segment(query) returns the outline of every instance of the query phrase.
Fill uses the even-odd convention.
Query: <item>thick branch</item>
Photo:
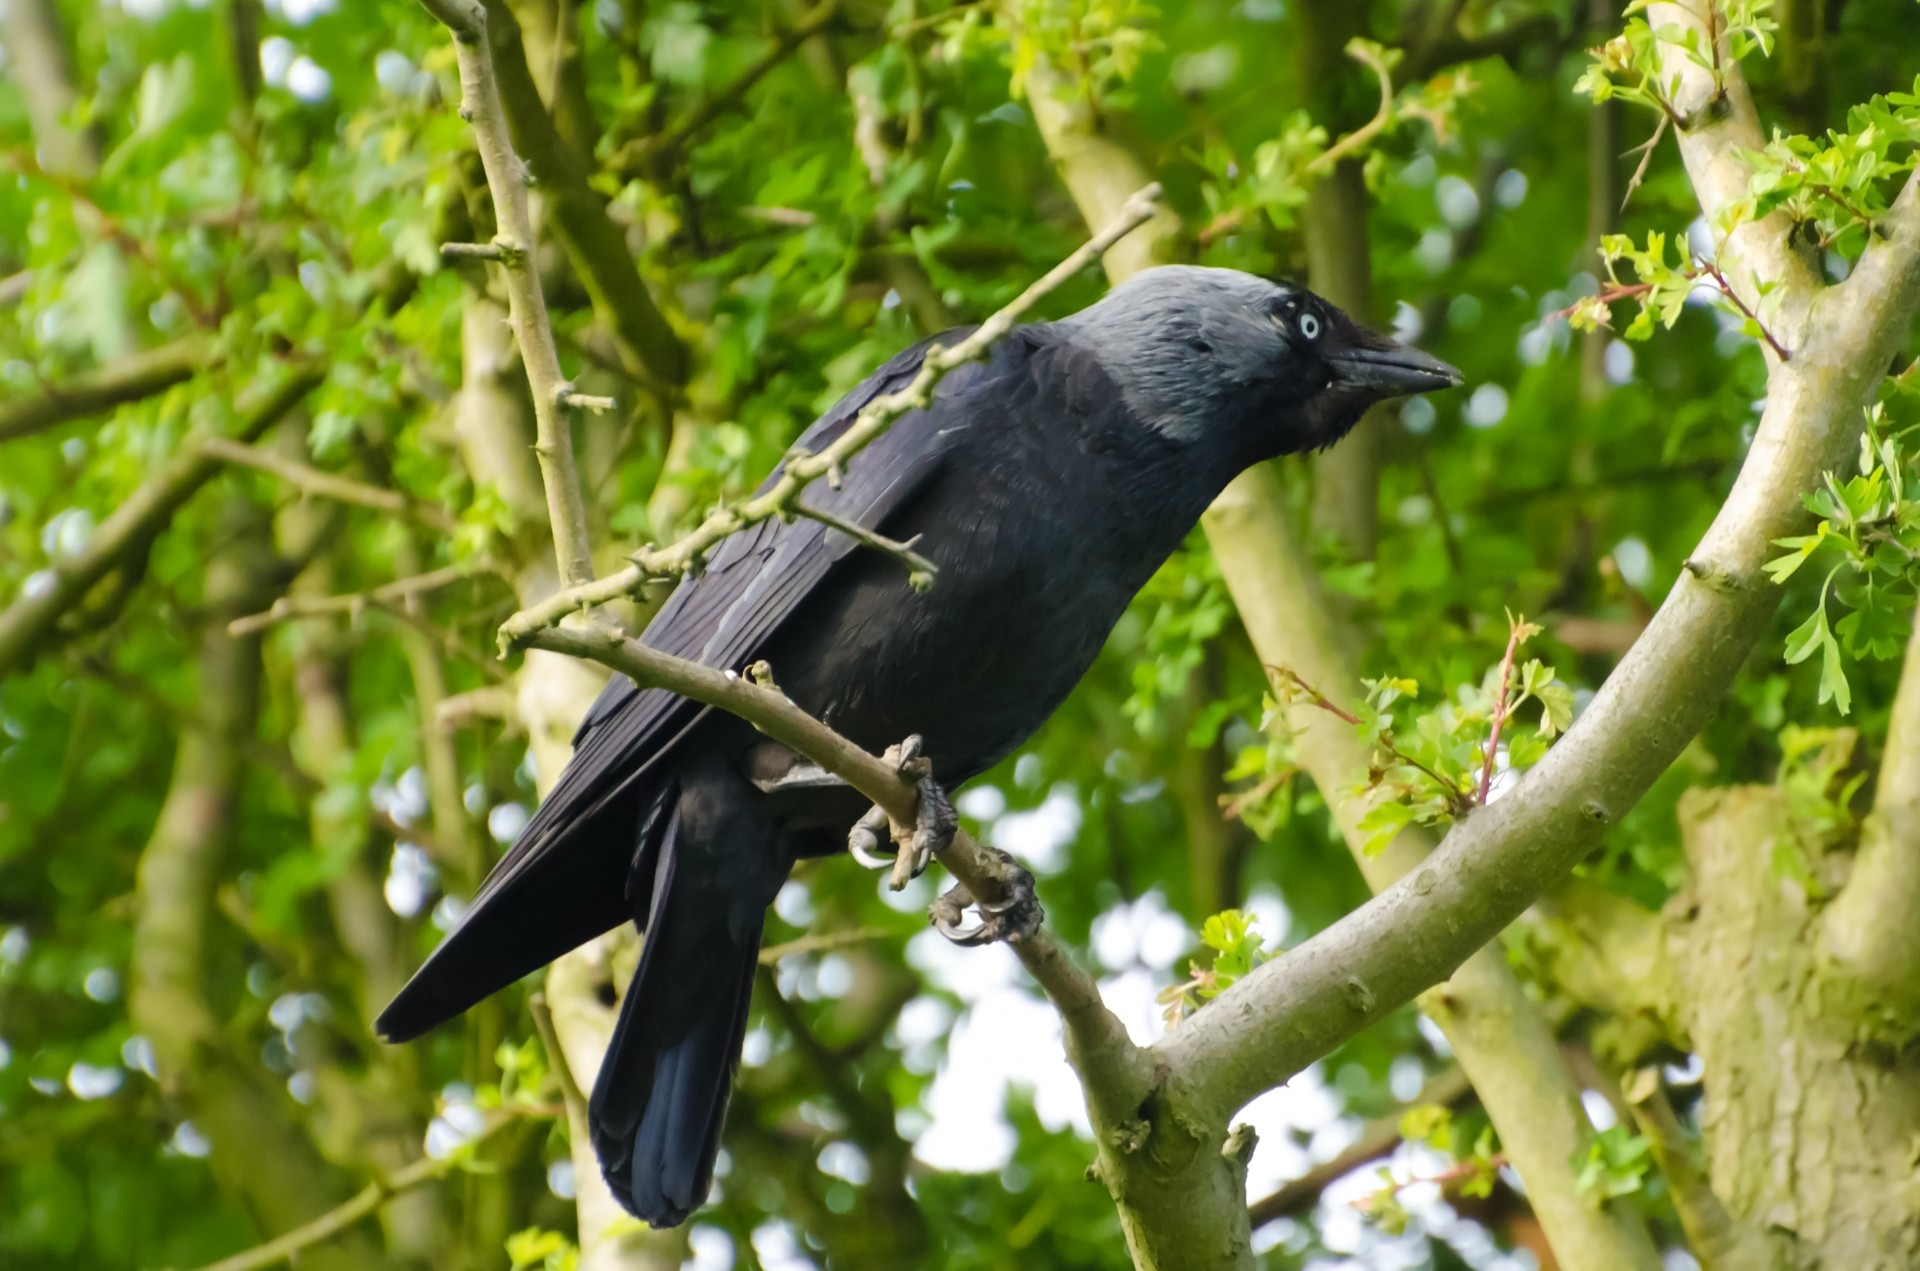
[[[614,337],[622,366],[631,376],[670,388],[681,384],[687,369],[687,351],[659,309],[638,270],[624,231],[608,214],[606,200],[588,184],[591,173],[585,158],[559,130],[531,73],[517,23],[500,0],[487,5],[488,40],[501,101],[514,141],[545,196],[548,222],[573,264],[575,274]]]
[[[1529,1196],[1567,1266],[1604,1271],[1653,1267],[1654,1254],[1643,1227],[1626,1209],[1596,1207],[1578,1190],[1569,1162],[1585,1131],[1576,1088],[1560,1061],[1553,1035],[1497,950],[1486,950],[1420,1003],[1447,1034],[1529,1189]],[[1294,668],[1324,684],[1352,683],[1351,638],[1339,630],[1313,575],[1308,555],[1295,536],[1277,473],[1267,467],[1241,475],[1202,521],[1246,629],[1265,661]],[[1406,832],[1380,857],[1364,854],[1360,801],[1342,797],[1367,772],[1369,757],[1350,731],[1322,711],[1310,710],[1294,722],[1302,731],[1296,748],[1330,805],[1371,886],[1383,888],[1417,865],[1431,845],[1424,835]],[[1072,112],[1041,111],[1035,112],[1048,145],[1089,222],[1104,218],[1106,206],[1087,199],[1141,169],[1137,160],[1105,137],[1090,151],[1086,140],[1057,132],[1076,121]],[[1192,1202],[1151,1215],[1128,1212],[1132,1198],[1122,1202],[1123,1222],[1138,1259],[1150,1225],[1164,1226],[1177,1242],[1181,1231],[1221,1227],[1239,1215],[1202,1214]],[[1270,1034],[1290,1031],[1291,1017],[1276,1013],[1240,1017],[1248,1030]],[[1230,1109],[1193,1114],[1191,1107],[1177,1107],[1173,1117],[1196,1125],[1223,1126]],[[1076,178],[1079,164],[1096,159],[1118,170],[1098,179]],[[1340,982],[1333,991],[1367,1001],[1367,986]],[[1127,273],[1117,254],[1107,259],[1116,281]],[[1135,268],[1161,262],[1149,252],[1132,259]],[[1176,1098],[1182,1074],[1170,1067]],[[1174,1187],[1174,1198],[1193,1194],[1196,1189]]]
[[[45,385],[38,394],[0,404],[0,442],[39,433],[68,422],[147,398],[189,379],[212,363],[209,343],[198,337],[189,337],[128,356],[112,364],[75,374],[61,383]]]
[[[1360,910],[1241,981],[1218,1001],[1229,1009],[1204,1011],[1155,1048],[1166,1061],[1192,1079],[1189,1094],[1207,1115],[1225,1115],[1459,966],[1595,846],[1603,828],[1628,811],[1702,725],[1767,627],[1780,595],[1761,573],[1774,539],[1798,532],[1806,519],[1799,496],[1853,455],[1864,405],[1920,306],[1920,184],[1911,182],[1882,223],[1888,237],[1871,246],[1850,281],[1800,305],[1812,311],[1792,362],[1773,367],[1766,410],[1738,481],[1682,577],[1648,628],[1561,743],[1511,792],[1455,829],[1429,861]],[[1748,235],[1736,234],[1724,249],[1730,273]],[[1291,1024],[1282,1035],[1260,1025],[1275,1018]],[[1783,256],[1769,247],[1761,258],[1778,264]]]
[[[1660,80],[1680,82],[1672,100],[1683,126],[1677,130],[1678,146],[1696,196],[1716,243],[1715,261],[1741,292],[1758,296],[1760,282],[1786,284],[1792,294],[1779,321],[1791,322],[1797,300],[1802,313],[1820,278],[1815,266],[1791,247],[1791,227],[1784,210],[1740,226],[1727,236],[1721,225],[1730,210],[1745,201],[1753,170],[1742,156],[1765,148],[1765,136],[1742,74],[1725,47],[1722,30],[1721,71],[1724,93],[1716,86],[1713,74],[1674,44],[1661,44]],[[1650,6],[1646,18],[1656,30],[1668,24],[1693,33],[1704,50],[1710,38],[1702,15],[1705,6],[1663,0]],[[1789,337],[1788,348],[1798,347]]]
[[[270,570],[264,519],[245,504],[233,504],[228,545],[208,566],[205,601],[216,617],[199,635],[197,688],[201,717],[181,730],[165,802],[138,863],[128,1011],[133,1027],[151,1040],[163,1088],[213,1145],[208,1162],[221,1186],[248,1206],[269,1233],[307,1222],[337,1193],[335,1176],[290,1121],[257,1065],[233,1050],[222,1028],[223,1013],[209,995],[214,898],[224,857],[238,830],[245,752],[257,728],[261,669],[258,640],[231,637],[217,618],[255,603]],[[371,1265],[377,1254],[362,1240],[357,1248],[321,1251],[312,1266],[341,1269]]]
[[[681,575],[697,567],[713,547],[733,533],[774,516],[796,511],[796,500],[803,489],[817,479],[836,475],[854,455],[881,435],[900,417],[929,403],[934,386],[949,370],[977,357],[1009,331],[1041,299],[1153,215],[1161,191],[1156,184],[1136,191],[1121,207],[1112,223],[960,341],[928,350],[914,379],[905,388],[875,398],[860,411],[846,431],[818,453],[791,453],[774,485],[740,505],[717,508],[694,530],[674,544],[637,553],[632,565],[603,579],[571,587],[511,617],[499,630],[503,651],[536,643],[534,635],[577,611],[636,593],[647,582]]]
[[[571,587],[589,582],[594,577],[586,514],[574,461],[570,428],[560,397],[569,385],[562,375],[534,255],[536,243],[528,203],[528,169],[513,148],[495,77],[487,36],[488,10],[476,0],[422,0],[423,5],[453,32],[463,94],[461,113],[472,124],[494,210],[502,268],[510,303],[510,319],[532,393],[536,422],[536,451],[542,471],[555,553],[561,577]]]
[[[1848,882],[1823,916],[1822,931],[1826,951],[1866,988],[1870,1017],[1893,1013],[1896,1029],[1907,1029],[1920,1010],[1920,928],[1912,919],[1920,909],[1920,628],[1918,624],[1907,651],[1890,719],[1872,811],[1863,826],[1859,850]]]
[[[1554,1035],[1497,948],[1486,948],[1470,957],[1445,983],[1422,996],[1419,1004],[1445,1032],[1462,1066],[1475,1085],[1564,1267],[1585,1271],[1617,1271],[1658,1265],[1644,1229],[1624,1206],[1597,1207],[1580,1191],[1569,1163],[1587,1131],[1577,1088],[1561,1061]],[[1305,548],[1294,535],[1278,473],[1268,467],[1244,474],[1228,488],[1202,521],[1245,627],[1264,661],[1289,668],[1318,686],[1354,684],[1351,643],[1322,597]],[[1366,777],[1371,757],[1352,729],[1325,710],[1302,704],[1288,712],[1297,752],[1322,794],[1370,886],[1382,892],[1410,873],[1417,879],[1434,844],[1426,833],[1409,828],[1376,856],[1365,853],[1366,834],[1359,823],[1368,801],[1351,793]],[[1335,977],[1318,1007],[1336,1017],[1374,1003],[1374,986],[1362,977]],[[1293,1034],[1301,1025],[1294,1001],[1270,1014],[1249,1017],[1249,1028],[1269,1038]],[[1176,1046],[1206,1011],[1161,1044]],[[1207,1068],[1190,1070],[1203,1081]]]
[[[1415,46],[1399,69],[1401,83],[1417,83],[1451,67],[1496,56],[1513,64],[1528,47],[1536,45],[1549,46],[1557,42],[1560,34],[1560,23],[1554,16],[1542,13],[1512,21],[1500,30],[1477,36],[1465,36],[1453,29],[1422,45]]]
[[[190,437],[158,471],[103,521],[80,556],[49,568],[50,582],[20,597],[0,614],[0,676],[25,664],[62,614],[72,608],[138,544],[150,540],[197,491],[222,470],[223,465],[203,450],[203,438]],[[244,443],[254,441],[324,380],[325,372],[312,366],[294,370],[285,382],[242,409],[240,424],[231,437]]]
[[[459,520],[441,508],[417,502],[399,491],[375,486],[345,478],[257,447],[244,445],[226,438],[212,438],[202,445],[204,452],[224,462],[247,467],[270,474],[308,494],[407,517],[450,534],[459,528]]]
[[[1659,1084],[1658,1071],[1643,1069],[1629,1098],[1634,1120],[1649,1143],[1654,1160],[1671,1188],[1674,1206],[1692,1250],[1705,1271],[1767,1271],[1780,1265],[1778,1253],[1752,1225],[1734,1219],[1713,1187],[1697,1139],[1682,1124]]]
[[[79,98],[67,44],[55,0],[11,0],[4,8],[4,36],[9,74],[16,79],[26,106],[41,164],[48,171],[66,177],[90,177],[99,165],[99,138],[92,130],[72,128],[69,121]]]

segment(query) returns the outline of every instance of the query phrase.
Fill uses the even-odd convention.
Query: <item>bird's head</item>
[[[1339,441],[1376,401],[1457,386],[1463,381],[1455,367],[1353,322],[1342,310],[1304,288],[1231,269],[1165,265],[1138,273],[1066,323],[1094,351],[1138,415],[1170,438],[1232,452],[1242,465],[1277,455],[1319,449]]]

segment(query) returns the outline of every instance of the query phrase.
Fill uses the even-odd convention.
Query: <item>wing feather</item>
[[[576,734],[574,756],[519,838],[483,883],[464,917],[382,1017],[384,1032],[410,1036],[539,964],[533,962],[504,979],[505,972],[523,960],[462,946],[478,941],[497,943],[516,923],[513,914],[523,908],[549,922],[556,913],[568,914],[567,931],[549,930],[526,951],[548,961],[547,947],[563,940],[580,943],[623,920],[625,874],[633,867],[633,834],[597,832],[576,852],[566,847],[572,834],[652,771],[708,709],[664,690],[639,688],[624,676],[615,676],[589,710]],[[661,651],[733,670],[747,664],[856,543],[812,519],[768,520],[729,538],[715,549],[705,570],[681,583],[640,638]],[[952,428],[938,429],[928,422],[945,412],[913,411],[853,459],[838,489],[817,482],[803,497],[842,518],[875,528],[938,471]],[[902,352],[838,402],[801,436],[797,445],[817,451],[845,431],[868,401],[910,383],[928,348],[964,337],[965,329],[943,333]],[[943,379],[937,398],[951,401],[982,376],[978,363],[958,368]],[[469,960],[487,964],[486,985],[467,983],[459,968]]]

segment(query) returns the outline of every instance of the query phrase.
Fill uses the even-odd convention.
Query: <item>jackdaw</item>
[[[1336,443],[1376,400],[1460,384],[1453,367],[1364,328],[1306,289],[1227,269],[1171,266],[1142,271],[1075,316],[1016,328],[984,357],[949,372],[926,408],[907,414],[851,461],[837,488],[815,483],[801,498],[843,520],[916,545],[938,568],[934,586],[918,593],[897,561],[814,519],[767,520],[724,541],[702,571],[681,583],[640,638],[650,647],[736,672],[764,659],[795,703],[874,751],[911,736],[941,783],[954,787],[989,769],[1026,740],[1080,680],[1130,601],[1234,476],[1256,462]],[[387,1040],[409,1040],[587,940],[631,919],[647,937],[590,1101],[591,1134],[607,1180],[622,1205],[653,1226],[677,1225],[706,1199],[743,1037],[765,913],[797,858],[835,853],[873,824],[852,790],[731,716],[616,676],[579,726],[572,761],[455,928],[376,1021]],[[927,348],[963,337],[954,330],[902,352],[820,418],[797,443],[816,452],[847,428],[863,404],[909,382]],[[950,813],[932,782],[922,783],[931,836]]]

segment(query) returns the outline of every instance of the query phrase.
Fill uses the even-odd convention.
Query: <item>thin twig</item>
[[[1363,723],[1358,716],[1329,699],[1289,668],[1267,665],[1266,669],[1271,678],[1292,686],[1307,697],[1307,703],[1335,716],[1350,725],[1358,727]],[[1391,733],[1383,731],[1376,738],[1376,744],[1395,760],[1424,774],[1439,786],[1451,805],[1458,803],[1460,796],[1456,786],[1424,763],[1400,750],[1394,742]]]
[[[1294,1216],[1311,1209],[1328,1186],[1392,1152],[1403,1140],[1399,1112],[1368,1123],[1354,1143],[1331,1160],[1314,1166],[1300,1177],[1280,1184],[1273,1192],[1248,1205],[1251,1224],[1254,1229],[1281,1218]],[[1462,1069],[1452,1066],[1430,1080],[1408,1106],[1437,1105],[1451,1109],[1463,1104],[1475,1094]]]
[[[375,1211],[392,1198],[445,1177],[464,1162],[466,1153],[457,1153],[444,1158],[422,1158],[383,1179],[376,1179],[347,1201],[310,1222],[268,1242],[203,1267],[199,1271],[259,1271],[296,1258],[301,1252],[336,1236]],[[513,1120],[502,1116],[484,1129],[470,1144],[477,1146]]]
[[[559,1042],[550,1007],[544,991],[537,991],[529,997],[529,1011],[548,1058],[548,1067],[559,1082],[569,1124],[576,1132],[587,1125],[587,1101]]]
[[[889,31],[889,38],[898,41],[917,35],[922,31],[933,28],[950,19],[966,16],[969,11],[983,8],[984,0],[958,0],[955,4],[941,12],[910,19],[894,25]]]
[[[490,686],[472,690],[442,699],[438,704],[435,713],[435,725],[444,731],[451,732],[474,721],[487,720],[502,722],[511,732],[518,720],[517,697],[511,689],[501,686]]]
[[[593,580],[591,546],[562,393],[567,381],[561,371],[538,271],[533,260],[536,239],[529,209],[527,165],[514,151],[488,44],[486,8],[475,0],[421,0],[424,7],[453,33],[462,90],[461,115],[472,125],[495,215],[499,261],[510,303],[510,320],[532,393],[536,425],[535,451],[541,467],[556,558],[562,581],[572,588]]]
[[[528,646],[536,634],[576,612],[636,593],[649,582],[675,577],[697,568],[710,550],[729,535],[773,516],[798,512],[797,497],[806,486],[822,477],[836,478],[850,459],[909,411],[927,406],[934,387],[949,370],[977,357],[1009,331],[1040,300],[1152,216],[1161,193],[1157,183],[1139,191],[1128,200],[1119,218],[963,338],[951,345],[929,349],[912,381],[905,388],[876,397],[859,412],[851,426],[817,454],[797,451],[789,455],[776,482],[764,492],[740,504],[716,509],[696,528],[673,545],[638,552],[630,566],[600,580],[567,587],[548,599],[513,615],[499,630],[502,652]]]
[[[1333,170],[1339,163],[1367,145],[1392,123],[1394,91],[1390,70],[1370,46],[1355,40],[1345,50],[1348,56],[1373,70],[1379,86],[1380,100],[1375,115],[1365,123],[1340,138],[1300,169],[1303,176],[1318,178]],[[1198,231],[1197,240],[1204,247],[1238,228],[1244,222],[1248,209],[1236,206],[1223,212]]]
[[[1368,121],[1347,134],[1307,164],[1304,170],[1307,174],[1318,176],[1331,171],[1340,162],[1369,143],[1391,123],[1394,88],[1389,69],[1378,53],[1368,44],[1356,40],[1349,43],[1345,51],[1348,56],[1373,70],[1378,84],[1380,99],[1375,115]]]
[[[80,556],[50,567],[47,586],[22,594],[0,612],[0,677],[25,664],[62,615],[80,603],[103,578],[167,526],[173,515],[221,470],[219,464],[201,450],[205,435],[190,435],[175,453],[103,520]],[[282,375],[281,382],[269,389],[249,392],[231,436],[249,441],[261,435],[325,380],[325,369],[305,364]]]
[[[1522,638],[1523,624],[1510,618],[1510,634],[1500,668],[1498,688],[1489,728],[1489,736],[1484,753],[1482,771],[1478,785],[1478,803],[1485,807],[1491,788],[1498,745],[1506,717],[1513,665],[1516,651]]]
[[[0,309],[18,303],[30,291],[36,278],[35,270],[26,269],[0,279]]]
[[[1765,342],[1783,363],[1790,360],[1790,355],[1756,314],[1736,293],[1725,275],[1715,264],[1701,257],[1694,257],[1694,263],[1680,275],[1690,282],[1706,278],[1746,318],[1752,322]],[[1654,290],[1655,283],[1639,282],[1630,284],[1614,284],[1603,288],[1592,298],[1605,307],[1622,300],[1644,297]],[[1543,321],[1565,320],[1582,308],[1583,300],[1547,315]]]
[[[1625,210],[1632,196],[1643,182],[1651,161],[1660,141],[1671,122],[1671,111],[1658,116],[1655,131],[1646,142],[1628,153],[1638,153],[1640,157],[1637,165],[1626,186],[1621,203],[1621,212]]]
[[[1249,808],[1269,797],[1280,789],[1297,773],[1297,769],[1289,767],[1268,775],[1255,785],[1244,790],[1218,796],[1222,819],[1232,821],[1242,819]]]
[[[869,942],[899,938],[901,933],[887,928],[867,926],[845,930],[813,933],[783,943],[763,947],[757,957],[761,966],[773,966],[785,958],[813,953],[826,952]]]
[[[274,476],[307,494],[404,516],[449,533],[459,530],[459,521],[440,508],[417,502],[400,491],[378,487],[339,476],[254,446],[244,445],[225,438],[211,438],[202,445],[203,452],[226,463],[248,467]]]
[[[1715,263],[1697,257],[1696,276],[1701,272],[1711,277],[1719,289],[1748,320],[1752,321],[1762,337],[1782,363],[1788,362],[1790,355],[1756,314],[1738,295],[1724,274]]]
[[[229,623],[229,634],[244,636],[289,619],[356,613],[368,608],[392,608],[409,599],[493,570],[491,562],[481,560],[451,565],[426,573],[389,582],[364,592],[321,596],[283,595],[266,611],[236,619]]]
[[[865,546],[896,558],[909,570],[910,585],[917,591],[923,592],[931,587],[939,569],[932,561],[913,550],[920,536],[901,543],[825,510],[795,500],[792,510],[798,516],[816,521],[849,536]]]
[[[63,381],[45,383],[39,393],[0,403],[0,441],[36,434],[68,422],[148,398],[189,379],[215,363],[211,346],[203,337],[191,336],[132,354],[103,366],[78,372]]]
[[[1507,1160],[1504,1155],[1496,1154],[1482,1161],[1473,1159],[1458,1162],[1435,1174],[1410,1177],[1404,1180],[1388,1179],[1380,1189],[1351,1201],[1351,1207],[1363,1211],[1370,1211],[1380,1204],[1384,1198],[1396,1196],[1404,1189],[1420,1184],[1435,1184],[1443,1189],[1448,1184],[1493,1173],[1506,1166]]]

